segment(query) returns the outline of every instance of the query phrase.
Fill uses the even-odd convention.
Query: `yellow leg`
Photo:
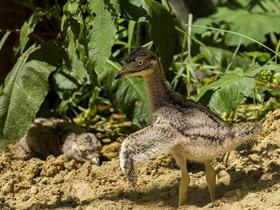
[[[187,193],[190,181],[190,178],[187,170],[186,163],[181,165],[180,164],[181,172],[181,179],[179,189],[179,200],[178,207],[179,207],[185,204],[186,200]]]
[[[216,172],[213,168],[209,162],[210,161],[206,161],[205,163],[204,161],[206,172],[206,178],[208,186],[209,192],[210,192],[211,202],[214,202],[215,198],[216,190]]]

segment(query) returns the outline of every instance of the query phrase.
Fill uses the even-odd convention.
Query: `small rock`
[[[259,179],[261,176],[261,172],[258,170],[255,171],[254,170],[250,176],[254,179]]]
[[[177,189],[173,187],[173,188],[170,189],[169,193],[171,197],[175,197],[177,195],[178,191],[178,189]]]
[[[104,138],[106,139],[102,139],[102,143],[106,143],[104,144],[108,143],[111,143],[111,139],[109,138]]]
[[[22,196],[22,200],[23,202],[27,201],[30,197],[29,195],[25,194],[23,195]]]
[[[74,170],[78,168],[77,166],[77,162],[73,159],[70,161],[65,163],[64,166],[66,169],[70,170]]]
[[[229,191],[225,193],[224,196],[225,197],[231,197],[236,193],[233,191]]]
[[[241,198],[243,194],[241,190],[240,189],[236,189],[235,192],[235,194],[239,197],[237,198]]]
[[[30,190],[30,193],[33,194],[37,194],[38,192],[38,188],[36,186],[32,186]]]
[[[59,171],[59,169],[55,166],[51,165],[48,167],[43,169],[41,173],[41,176],[52,177],[54,177]]]
[[[165,202],[164,201],[160,201],[158,204],[159,207],[163,207],[165,204]]]
[[[169,194],[169,192],[164,191],[163,193],[162,191],[159,195],[160,198],[168,198]]]
[[[4,185],[2,188],[2,193],[5,195],[9,193],[13,192],[13,183],[12,182],[8,182],[5,184]]]
[[[68,159],[65,155],[61,155],[59,156],[58,156],[54,162],[57,166],[58,165],[63,166],[68,160]]]
[[[63,178],[61,174],[57,174],[54,178],[53,183],[54,184],[62,183],[63,182]]]
[[[249,189],[248,188],[247,184],[245,183],[242,184],[242,189],[245,190]]]

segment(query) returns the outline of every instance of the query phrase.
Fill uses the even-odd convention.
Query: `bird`
[[[101,149],[101,144],[98,140],[93,133],[89,133],[84,129],[74,124],[61,119],[53,118],[36,118],[31,126],[28,130],[24,137],[22,138],[16,143],[15,148],[18,154],[23,155],[27,157],[37,157],[42,159],[46,159],[50,155],[58,156],[64,154],[69,160],[74,159],[79,162],[90,162],[99,166],[100,165],[99,158],[99,153]]]
[[[115,75],[114,79],[118,79],[126,77],[137,76],[143,77],[144,86],[146,91],[152,124],[136,132],[131,134],[122,142],[120,154],[120,168],[127,177],[128,181],[133,184],[136,180],[136,173],[134,169],[134,164],[154,157],[162,153],[169,153],[175,160],[181,171],[181,178],[179,186],[179,199],[178,206],[185,205],[190,179],[187,168],[187,160],[204,163],[207,183],[210,194],[211,202],[215,201],[216,181],[216,172],[209,162],[216,157],[232,150],[245,141],[251,139],[257,134],[259,129],[257,125],[248,123],[244,125],[230,126],[218,116],[206,107],[177,93],[172,91],[165,77],[162,65],[158,57],[151,51],[143,47],[138,47],[129,54],[125,60],[124,68]]]

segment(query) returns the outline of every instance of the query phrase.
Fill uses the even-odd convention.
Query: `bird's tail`
[[[261,132],[261,125],[257,124],[248,123],[244,125],[240,125],[232,127],[232,132],[231,130],[234,140],[240,144],[247,140],[251,140],[252,139]]]

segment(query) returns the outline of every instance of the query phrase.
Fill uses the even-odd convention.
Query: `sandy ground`
[[[88,210],[95,209],[177,209],[178,189],[180,178],[180,172],[169,155],[162,155],[156,158],[137,165],[138,176],[137,185],[134,189],[129,185],[119,167],[118,153],[120,148],[120,143],[114,142],[103,147],[102,152],[105,160],[100,167],[87,163],[82,164],[67,160],[65,156],[54,157],[50,155],[46,161],[35,158],[27,160],[15,154],[11,145],[0,153],[0,209],[84,209]],[[210,202],[210,197],[207,187],[203,165],[196,163],[187,163],[191,181],[186,204],[179,209],[251,209],[280,209],[280,110],[268,114],[263,124],[263,131],[257,139],[241,146],[236,150],[214,160],[213,165],[218,172],[217,183],[217,199],[214,204]]]

